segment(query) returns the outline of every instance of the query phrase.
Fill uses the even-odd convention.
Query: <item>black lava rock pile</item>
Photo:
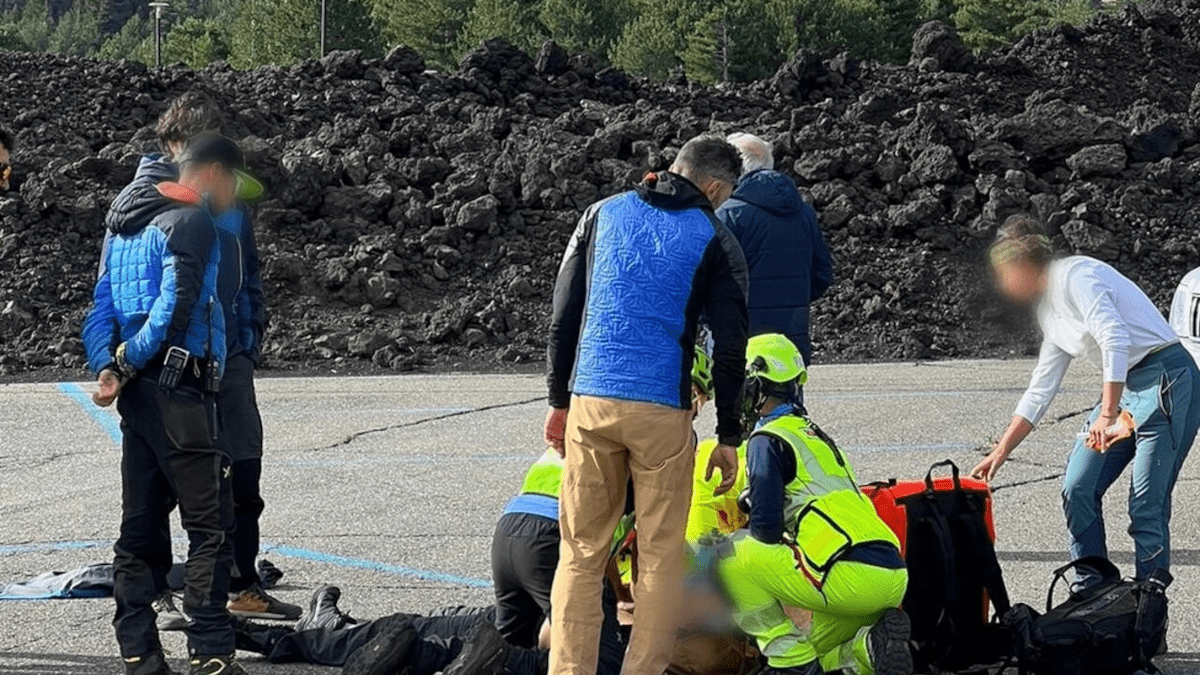
[[[452,74],[428,73],[420,56],[402,47],[378,61],[345,51],[292,67],[236,72],[218,63],[201,72],[20,53],[0,53],[0,122],[18,132],[15,189],[0,198],[0,375],[82,365],[79,325],[89,303],[105,209],[152,142],[151,124],[170,98],[191,88],[204,88],[223,104],[271,192],[259,209],[257,227],[272,315],[265,365],[275,367],[403,370],[457,363],[486,366],[540,361],[552,285],[561,252],[583,207],[667,165],[681,144],[698,133],[749,130],[776,142],[779,168],[793,175],[815,204],[836,257],[836,284],[813,310],[817,358],[826,361],[1028,354],[1035,345],[1025,324],[994,303],[987,288],[983,251],[998,221],[1019,210],[1032,211],[1049,224],[1060,247],[1109,259],[1166,304],[1178,279],[1200,261],[1200,0],[1140,4],[1084,26],[1039,32],[1002,51],[975,57],[944,24],[924,25],[915,36],[912,62],[905,68],[858,62],[851,56],[800,52],[769,81],[713,89],[636,80],[548,44],[533,58],[498,40],[486,42]]]

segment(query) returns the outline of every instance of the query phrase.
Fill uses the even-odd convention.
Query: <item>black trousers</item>
[[[234,631],[226,608],[231,566],[229,533],[233,527],[229,457],[215,445],[215,402],[211,396],[200,393],[195,381],[186,380],[169,393],[158,387],[158,373],[150,370],[128,382],[116,403],[122,419],[122,520],[114,558],[115,631],[123,658],[142,656],[161,649],[151,602],[167,588],[166,577],[173,563],[168,514],[178,505],[189,542],[188,558],[185,564],[183,607],[192,620],[187,629],[190,653],[200,655],[223,655],[233,653]]]
[[[390,626],[412,624],[421,638],[412,646],[407,663],[412,675],[433,675],[445,669],[459,654],[472,627],[480,619],[494,621],[494,608],[471,609],[453,608],[442,614],[427,617],[407,614],[397,614],[337,630],[314,630],[295,632],[285,628],[243,628],[239,630],[239,648],[265,654],[271,663],[287,663],[298,662],[339,667],[353,654]],[[547,663],[545,654],[537,650],[513,648],[507,666],[511,675],[545,675]]]
[[[263,430],[254,387],[254,363],[249,357],[240,354],[230,358],[227,362],[219,393],[216,398],[221,420],[220,445],[232,460],[232,489],[235,526],[232,539],[234,569],[229,591],[236,593],[243,591],[259,583],[256,564],[260,543],[260,517],[265,507],[260,488],[262,468]]]
[[[520,513],[502,515],[497,524],[492,540],[492,571],[496,608],[496,626],[509,643],[523,647],[533,647],[537,645],[541,625],[550,615],[551,588],[558,563],[561,537],[558,522],[542,516]]]

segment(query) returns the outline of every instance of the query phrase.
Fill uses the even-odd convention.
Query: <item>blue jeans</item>
[[[1107,452],[1102,454],[1087,447],[1084,439],[1078,439],[1067,463],[1062,494],[1073,559],[1091,555],[1108,556],[1101,499],[1128,465],[1133,464],[1129,500],[1130,534],[1134,540],[1137,578],[1142,579],[1155,569],[1169,569],[1170,541],[1171,495],[1182,465],[1190,450],[1200,425],[1200,373],[1194,360],[1182,346],[1175,344],[1149,355],[1129,371],[1120,407],[1130,411],[1135,421],[1135,431],[1132,438],[1113,445]],[[1085,431],[1095,420],[1101,411],[1098,404],[1089,417]]]

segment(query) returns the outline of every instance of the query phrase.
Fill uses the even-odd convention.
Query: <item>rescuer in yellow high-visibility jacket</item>
[[[842,450],[807,417],[795,394],[808,378],[799,350],[781,334],[752,337],[747,352],[746,416],[756,427],[746,444],[749,526],[723,542],[715,563],[720,582],[733,603],[738,626],[756,638],[772,672],[793,675],[816,675],[828,669],[862,675],[911,675],[908,618],[897,609],[906,591],[908,577],[895,535],[877,515],[870,501],[860,493],[853,469]],[[784,612],[785,605],[812,611],[811,627],[801,629]]]

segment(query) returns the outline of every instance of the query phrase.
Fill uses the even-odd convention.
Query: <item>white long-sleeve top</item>
[[[1159,310],[1139,287],[1108,264],[1090,257],[1074,256],[1052,262],[1048,272],[1048,288],[1038,308],[1038,320],[1045,338],[1030,383],[1014,413],[1035,425],[1039,422],[1057,393],[1071,361],[1076,358],[1085,358],[1101,369],[1105,382],[1125,382],[1129,369],[1155,350],[1179,340]]]

